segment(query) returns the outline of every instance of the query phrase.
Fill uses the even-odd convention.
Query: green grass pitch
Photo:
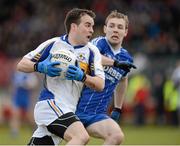
[[[124,132],[125,136],[125,141],[122,143],[125,145],[180,145],[180,127],[159,126],[144,126],[140,127],[132,126],[122,125],[122,128]],[[31,129],[25,126],[26,127],[21,128],[19,136],[13,138],[10,134],[10,129],[6,126],[0,126],[0,145],[26,145],[28,142],[30,138],[32,133]],[[99,145],[103,143],[103,141],[98,139],[92,138],[88,144],[91,145]]]

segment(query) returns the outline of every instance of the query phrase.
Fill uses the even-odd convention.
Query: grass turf
[[[175,145],[179,145],[180,143],[180,128],[167,126],[142,126],[140,127],[123,125],[122,128],[122,129],[124,132],[125,136],[125,140],[122,144],[129,145]],[[26,127],[21,128],[19,135],[16,135],[16,137],[12,137],[12,135],[10,135],[10,129],[6,126],[0,126],[0,145],[26,145],[31,137],[32,132],[30,128]],[[103,143],[102,140],[91,138],[90,142],[87,144],[94,145],[99,145]]]

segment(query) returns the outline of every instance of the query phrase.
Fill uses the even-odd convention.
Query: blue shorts
[[[79,118],[81,122],[82,122],[85,127],[87,127],[92,124],[96,122],[98,122],[105,119],[109,119],[110,117],[106,114],[94,114],[80,113],[76,113],[76,114]]]
[[[31,102],[29,98],[24,97],[24,100],[23,98],[15,97],[14,97],[13,101],[13,105],[17,108],[19,108],[27,111],[30,105],[30,101]]]

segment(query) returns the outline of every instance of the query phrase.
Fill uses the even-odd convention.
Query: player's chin
[[[117,40],[111,39],[110,38],[109,42],[114,45],[118,45],[120,42],[120,40],[116,39]]]
[[[90,41],[90,37],[86,37],[84,41],[85,41],[85,45],[86,44]]]

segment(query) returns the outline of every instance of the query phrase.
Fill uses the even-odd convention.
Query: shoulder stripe
[[[35,62],[39,62],[44,60],[44,59],[48,57],[46,56],[48,56],[50,51],[52,47],[55,42],[55,41],[49,44],[50,45],[45,46],[43,50],[35,55],[31,60],[31,61]]]
[[[96,38],[95,37],[92,41],[91,40],[92,44],[97,45],[98,41],[104,38],[105,37],[100,36]]]
[[[95,73],[94,62],[95,64],[94,59],[94,53],[89,47],[90,52],[89,61],[89,66],[90,74],[91,76],[95,76]]]

